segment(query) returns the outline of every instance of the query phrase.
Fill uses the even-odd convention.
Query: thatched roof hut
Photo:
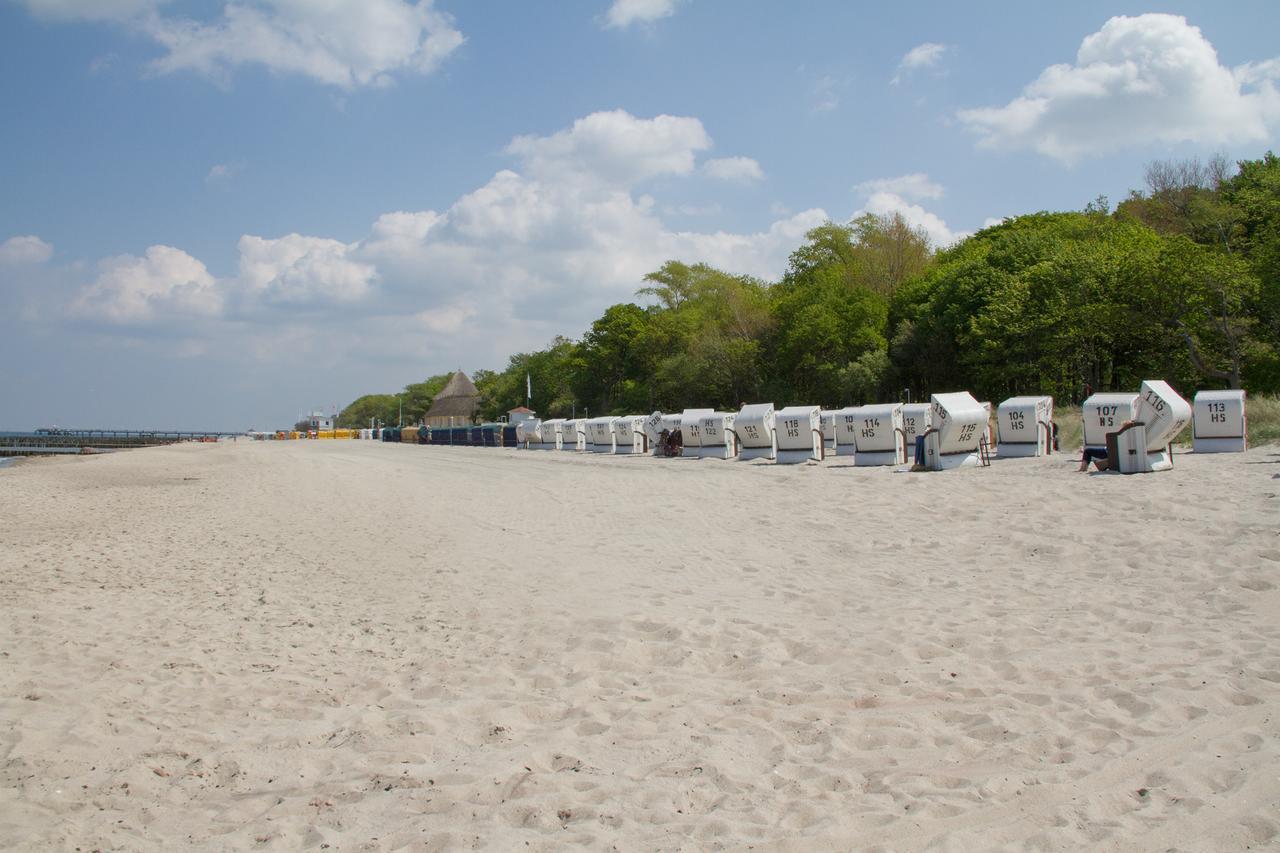
[[[424,417],[424,422],[429,426],[467,425],[474,422],[479,407],[480,397],[478,390],[471,380],[461,371],[457,371],[451,377],[445,386],[435,397],[431,407]]]

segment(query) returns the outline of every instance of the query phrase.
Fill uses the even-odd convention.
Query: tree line
[[[578,341],[558,336],[544,349],[512,355],[503,371],[477,370],[482,418],[493,419],[526,402],[526,374],[532,382],[531,407],[542,416],[639,413],[699,406],[730,410],[753,400],[835,407],[962,389],[993,400],[1021,393],[1048,393],[1063,401],[1079,401],[1093,391],[1135,389],[1143,378],[1164,377],[1185,393],[1216,386],[1280,393],[1280,159],[1271,153],[1231,165],[1221,157],[1152,163],[1146,170],[1146,185],[1113,208],[1102,196],[1080,211],[1043,212],[1010,218],[939,251],[897,214],[826,223],[810,231],[776,283],[673,260],[646,276],[635,301],[609,306]],[[449,376],[441,375],[407,387],[401,395],[367,395],[342,411],[341,425],[366,426],[372,416],[394,424],[402,400],[406,424],[421,417]]]

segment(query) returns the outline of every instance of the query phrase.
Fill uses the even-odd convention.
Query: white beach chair
[[[1247,448],[1247,422],[1245,410],[1246,394],[1243,390],[1199,391],[1195,396],[1193,408],[1193,449],[1197,453],[1244,452]]]
[[[517,445],[524,449],[536,449],[542,445],[542,421],[534,419],[519,422],[515,428]]]
[[[822,434],[824,442],[824,448],[828,455],[834,455],[836,448],[836,418],[837,412],[842,410],[820,410],[820,430]]]
[[[714,409],[685,409],[681,415],[680,429],[682,434],[683,450],[682,456],[686,458],[699,458],[702,441],[701,436],[701,421],[704,416],[714,414]]]
[[[776,464],[796,464],[811,460],[820,461],[824,458],[825,446],[820,426],[820,409],[816,406],[794,406],[781,409],[775,415],[775,433],[777,450],[775,460]]]
[[[1096,393],[1087,398],[1082,405],[1083,433],[1083,445],[1086,450],[1107,450],[1107,434],[1118,430],[1125,421],[1132,420],[1137,406],[1138,395],[1130,393]]]
[[[967,391],[931,395],[930,426],[924,433],[924,463],[926,468],[935,471],[948,470],[966,466],[978,465],[982,460],[980,455],[989,418],[988,410]]]
[[[645,420],[644,416],[635,415],[619,416],[614,422],[614,452],[618,454],[641,454],[647,450],[648,444],[644,426]]]
[[[776,422],[776,413],[772,404],[767,403],[745,405],[736,415],[732,429],[738,448],[738,459],[744,461],[755,459],[775,459],[777,450],[775,426]]]
[[[708,458],[731,459],[736,454],[737,444],[734,435],[735,413],[713,412],[701,417],[699,422],[700,444],[697,451],[698,458]]]
[[[644,419],[643,428],[651,456],[662,456],[661,434],[665,427],[666,414],[656,410]]]
[[[585,419],[575,418],[573,419],[565,419],[560,426],[560,440],[559,449],[563,451],[576,452],[585,450],[586,441],[585,428]]]
[[[1004,400],[999,406],[997,414],[997,448],[1000,457],[1031,457],[1049,455],[1053,450],[1053,398],[1048,396],[1016,396]]]
[[[586,450],[590,452],[610,454],[614,453],[616,449],[616,442],[614,432],[614,426],[617,420],[617,416],[602,416],[588,420],[585,425],[587,441]]]
[[[539,435],[540,440],[536,445],[530,444],[531,449],[548,450],[560,450],[560,432],[565,420],[558,418],[542,421],[540,426]]]
[[[851,407],[836,411],[835,424],[836,456],[853,456],[855,466],[875,466],[900,464],[905,461],[905,437],[903,427],[902,404],[894,403]]]
[[[1145,473],[1169,470],[1173,465],[1172,442],[1191,421],[1192,411],[1190,403],[1180,396],[1164,380],[1146,380],[1141,386],[1131,426],[1121,428],[1107,437],[1108,457],[1111,462],[1109,470],[1123,474]]]
[[[917,438],[925,433],[929,429],[931,407],[930,403],[906,403],[902,407],[904,444],[906,454],[909,460],[914,453]]]

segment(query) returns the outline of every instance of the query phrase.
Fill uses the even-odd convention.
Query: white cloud
[[[705,205],[686,204],[663,207],[663,213],[668,215],[692,217],[701,217],[717,215],[723,212],[723,207],[719,202]]]
[[[224,296],[215,279],[201,262],[181,250],[156,244],[147,249],[144,256],[122,255],[99,262],[99,275],[79,296],[72,305],[72,312],[83,317],[121,324],[144,323],[166,315],[215,316],[222,312]]]
[[[278,239],[267,239],[250,235],[241,236],[238,246],[240,254],[240,284],[250,297],[260,297],[270,303],[308,304],[315,303],[348,303],[358,301],[366,296],[377,273],[373,264],[356,260],[352,256],[356,246],[329,239],[290,234]]]
[[[1005,218],[999,217],[988,217],[983,220],[982,228],[984,229],[1000,225],[1005,221]]]
[[[923,173],[913,173],[897,177],[874,179],[856,185],[855,190],[860,193],[868,195],[880,192],[895,194],[906,198],[921,199],[941,199],[944,194],[944,188],[939,184],[929,179],[928,175]]]
[[[1001,149],[1030,149],[1067,163],[1111,150],[1153,143],[1193,143],[1208,145],[1265,141],[1280,123],[1280,96],[1275,85],[1280,76],[1280,61],[1273,59],[1229,69],[1221,64],[1212,45],[1180,15],[1146,14],[1135,17],[1116,16],[1082,42],[1074,63],[1049,66],[1013,100],[1004,106],[962,110],[957,117],[978,136],[980,146]]]
[[[899,214],[912,227],[923,229],[934,246],[941,247],[949,246],[969,235],[967,232],[953,231],[942,218],[919,205],[911,203],[901,196],[891,192],[874,192],[866,201],[863,208],[853,214],[853,218],[869,213],[881,216]]]
[[[187,329],[191,306],[169,296],[185,282],[221,295],[204,319],[208,335],[228,337],[217,345],[253,356],[281,357],[280,346],[266,338],[278,334],[290,341],[289,352],[377,354],[393,339],[420,361],[500,365],[511,352],[544,345],[556,334],[577,334],[609,304],[632,299],[644,276],[669,259],[709,263],[730,271],[770,278],[778,276],[806,231],[829,218],[823,210],[804,210],[751,233],[677,231],[663,222],[660,204],[636,187],[653,176],[694,176],[699,152],[711,141],[698,119],[666,116],[643,120],[622,112],[593,114],[550,136],[519,136],[507,149],[517,162],[442,210],[396,211],[378,216],[363,239],[350,242],[297,234],[271,239],[246,234],[239,242],[239,268],[216,282],[200,264],[183,275],[156,276],[167,286],[131,287],[100,281],[82,289],[79,312],[115,322],[123,317],[156,320],[170,307],[174,327]]]
[[[706,175],[716,179],[737,182],[748,182],[761,180],[765,177],[763,171],[757,161],[751,158],[740,156],[707,160],[703,165],[703,170]]]
[[[277,73],[302,75],[343,89],[390,85],[397,74],[430,74],[465,41],[449,16],[434,9],[432,0],[233,0],[222,7],[217,18],[202,20],[165,15],[162,8],[168,0],[21,0],[34,15],[51,20],[94,20],[123,22],[154,40],[167,52],[149,65],[158,74],[189,69],[224,83],[237,66],[258,65]]]
[[[924,199],[937,200],[944,196],[945,188],[924,173],[914,173],[896,177],[875,179],[863,182],[855,186],[855,191],[867,197],[863,207],[854,213],[852,219],[869,213],[881,216],[898,214],[910,225],[925,231],[933,245],[940,247],[948,246],[967,236],[968,232],[953,231],[941,217],[912,202]]]
[[[895,85],[900,83],[902,79],[917,70],[936,66],[948,50],[947,46],[937,43],[927,42],[916,46],[906,53],[901,60],[891,81]]]
[[[711,140],[699,119],[664,115],[649,119],[637,118],[622,110],[598,112],[576,121],[571,128],[546,137],[517,136],[505,150],[520,159],[529,176],[540,179],[564,179],[577,178],[629,187],[641,179],[667,174],[686,175],[694,170],[696,153],[711,147]]]
[[[214,183],[228,180],[243,170],[243,166],[238,163],[220,163],[211,167],[205,178],[206,183]]]
[[[321,4],[293,0],[260,0],[254,3],[228,3],[220,20],[210,23],[149,16],[142,21],[143,29],[169,51],[151,65],[159,72],[190,70],[220,79],[238,65],[261,65],[275,72],[301,74],[345,89],[368,85],[389,85],[395,72],[429,74],[465,41],[448,16],[433,9],[431,0],[420,0],[415,5],[403,0],[330,0]]]
[[[477,313],[476,309],[473,304],[458,303],[430,310],[419,312],[413,316],[414,323],[420,326],[424,331],[435,334],[453,334],[459,332],[467,321]]]
[[[626,28],[635,23],[648,23],[673,15],[676,4],[675,0],[614,0],[605,17],[605,27],[610,28]]]
[[[382,256],[397,257],[410,253],[426,239],[431,230],[444,221],[444,217],[434,211],[412,212],[398,211],[381,215],[372,227],[370,237],[364,244],[365,253],[375,257]]]
[[[13,266],[24,265],[42,264],[50,259],[53,253],[53,246],[37,236],[30,235],[12,237],[0,244],[0,264]]]

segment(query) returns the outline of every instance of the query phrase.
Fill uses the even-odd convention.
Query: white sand
[[[237,443],[44,461],[0,471],[0,849],[558,849],[571,845],[625,849],[1237,850],[1280,843],[1280,449],[1178,460],[1174,472],[1132,477],[1075,475],[1075,458],[997,461],[991,469],[913,475],[834,464],[794,466],[340,442]]]

